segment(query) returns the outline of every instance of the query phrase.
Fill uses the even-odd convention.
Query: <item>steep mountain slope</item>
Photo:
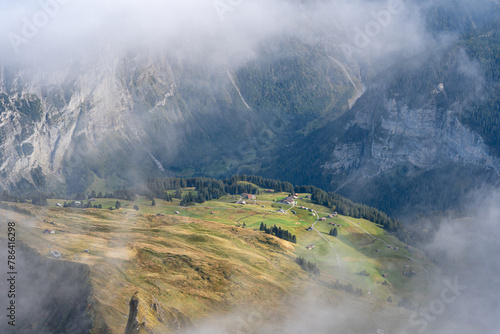
[[[431,54],[411,59],[381,74],[373,80],[350,114],[295,142],[291,149],[283,153],[289,176],[304,183],[320,183],[329,184],[330,188],[356,200],[381,208],[393,214],[401,214],[406,211],[417,212],[457,208],[464,194],[485,184],[498,184],[500,173],[498,134],[495,130],[500,106],[498,101],[500,76],[498,70],[500,55],[498,26],[494,25],[472,33],[448,48],[435,51]],[[293,152],[301,152],[314,147],[311,159],[296,158]],[[317,173],[314,179],[300,172],[307,167],[304,161],[313,162],[309,167]]]
[[[235,72],[222,62],[213,68],[183,64],[182,59],[170,59],[165,55],[122,58],[116,55],[104,54],[97,64],[78,64],[62,73],[42,74],[38,77],[18,71],[6,72],[2,79],[2,155],[3,187],[29,188],[28,183],[51,190],[65,182],[70,192],[84,192],[95,177],[108,178],[118,174],[118,186],[145,176],[191,169],[199,173],[219,175],[239,170],[243,164],[257,163],[260,156],[271,156],[270,152],[277,144],[286,141],[286,134],[295,131],[299,122],[311,120],[338,106],[345,109],[356,88],[347,82],[346,73],[323,50],[295,41],[284,41],[281,50],[289,49],[289,54],[280,59],[257,59],[245,70]],[[324,66],[314,69],[309,66],[311,61],[322,61],[330,72],[318,77]],[[274,92],[268,92],[267,87],[276,87]],[[323,91],[313,94],[317,87]]]
[[[385,47],[392,50],[391,40],[384,45],[383,34],[372,39],[373,47],[361,52],[346,52],[344,42],[350,38],[345,24],[335,22],[329,27],[316,27],[311,17],[304,19],[304,28],[294,36],[284,33],[263,39],[244,59],[235,63],[231,56],[205,55],[206,61],[194,61],[188,38],[173,52],[147,50],[123,52],[106,43],[93,55],[68,61],[55,69],[2,66],[0,81],[0,186],[23,196],[35,190],[65,194],[85,191],[97,182],[110,191],[153,176],[176,175],[226,176],[238,173],[256,174],[321,186],[394,213],[421,209],[408,206],[432,204],[425,210],[442,209],[456,205],[461,194],[480,184],[498,182],[498,109],[499,83],[498,70],[498,2],[485,0],[480,7],[469,1],[445,1],[418,7],[426,22],[429,45],[414,47],[422,53],[415,53],[410,42],[403,50],[382,52]],[[315,1],[301,3],[304,9],[318,5]],[[451,169],[453,177],[438,183]]]

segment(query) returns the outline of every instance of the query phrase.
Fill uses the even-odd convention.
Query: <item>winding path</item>
[[[340,270],[340,257],[337,252],[334,246],[330,243],[328,239],[323,236],[319,230],[314,226],[318,223],[319,219],[319,215],[318,211],[313,210],[312,212],[315,214],[316,218],[315,222],[312,224],[312,228],[328,243],[334,252],[337,260],[337,264]],[[363,231],[363,232],[374,240],[380,241],[387,247],[392,246],[385,242],[385,240],[376,237],[369,232],[361,226],[353,221],[343,216],[339,216],[339,218],[356,227]],[[430,275],[429,271],[419,262],[403,253],[399,250],[394,250],[404,257],[420,266],[426,273],[427,277],[431,276]],[[232,209],[234,208],[215,207],[203,206],[208,208],[217,209]],[[294,207],[295,207],[295,201],[292,206],[291,206],[285,211],[286,213]],[[277,202],[265,201],[259,201],[264,202],[276,203]],[[321,212],[320,213],[327,214],[329,213]],[[256,208],[260,210],[262,208]],[[264,210],[268,211],[268,209],[264,209]],[[240,196],[240,201],[242,198]],[[282,269],[276,268],[280,270]]]
[[[387,244],[385,241],[385,240],[378,238],[374,236],[358,224],[349,219],[345,217],[339,217],[342,219],[364,231],[364,232],[375,240],[377,240],[383,242],[387,247],[391,247],[391,245]],[[429,277],[429,271],[420,263],[414,259],[410,257],[409,257],[400,251],[399,250],[395,250],[399,253],[410,260],[410,261],[414,262],[424,269],[423,270],[427,273],[427,277]]]
[[[319,230],[317,230],[315,226],[316,224],[319,220],[319,215],[317,211],[313,210],[312,210],[316,217],[316,221],[312,224],[312,227],[320,236],[322,238],[328,243],[334,252],[336,256],[338,268],[341,269],[340,266],[340,258],[336,250],[332,244],[328,241],[328,239],[323,236]]]

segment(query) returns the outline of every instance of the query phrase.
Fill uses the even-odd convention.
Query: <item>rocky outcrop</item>
[[[136,292],[131,299],[129,305],[129,315],[127,325],[124,334],[146,333],[151,334],[158,333],[183,333],[193,326],[191,320],[178,310],[174,308],[165,306],[153,296],[147,297],[142,293]]]

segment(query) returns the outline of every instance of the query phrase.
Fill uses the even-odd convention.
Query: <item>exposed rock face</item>
[[[489,143],[462,118],[475,103],[497,96],[498,84],[480,74],[470,74],[462,68],[477,68],[456,47],[440,51],[439,56],[414,64],[412,60],[383,69],[368,65],[342,54],[330,39],[313,45],[292,38],[266,44],[255,57],[233,69],[224,58],[206,65],[189,63],[182,57],[163,54],[116,54],[108,50],[85,63],[68,64],[64,69],[48,73],[2,69],[0,79],[0,186],[25,192],[38,188],[46,192],[85,192],[96,178],[106,179],[109,188],[120,188],[152,176],[187,175],[227,176],[233,174],[258,174],[291,181],[298,184],[313,184],[387,210],[426,200],[464,192],[477,184],[499,182],[500,164]],[[451,171],[453,178],[446,178],[452,186],[435,182]],[[363,73],[381,70],[375,77]],[[397,197],[397,201],[388,202],[387,197]],[[409,194],[422,193],[421,199]]]
[[[178,310],[170,307],[166,307],[153,296],[149,298],[144,298],[142,293],[136,292],[131,299],[129,306],[130,308],[128,322],[125,330],[125,334],[144,333],[152,334],[157,333],[183,333],[193,325],[189,318],[187,317]]]
[[[71,72],[54,75],[35,80],[27,75],[24,79],[18,71],[10,81],[4,83],[6,90],[3,95],[3,109],[0,126],[2,137],[0,145],[1,159],[2,185],[5,187],[20,181],[22,177],[34,184],[30,171],[40,166],[47,178],[48,184],[67,183],[71,191],[81,191],[91,183],[92,173],[104,178],[116,172],[119,165],[123,165],[123,156],[132,156],[136,159],[127,159],[127,167],[134,171],[134,161],[138,160],[146,175],[154,171],[162,171],[173,164],[179,150],[195,132],[202,142],[205,136],[203,121],[208,118],[223,119],[230,116],[219,111],[221,105],[215,101],[209,101],[199,110],[189,110],[198,106],[196,101],[186,104],[183,94],[186,90],[180,92],[172,72],[190,82],[189,74],[178,68],[172,69],[166,59],[128,59],[113,58],[111,62],[104,58],[94,67],[77,69],[82,75],[74,76]],[[232,114],[232,121],[241,132],[256,130],[259,123],[251,114]],[[237,93],[228,83],[227,75],[221,75],[223,93],[237,101]],[[198,99],[206,98],[213,92],[209,86],[200,88]],[[208,139],[205,146],[213,144]]]
[[[183,59],[162,54],[150,55],[122,55],[107,51],[91,61],[68,65],[57,71],[24,71],[4,67],[0,88],[0,187],[25,190],[33,187],[51,191],[67,185],[69,192],[83,192],[96,177],[115,179],[115,187],[123,186],[126,182],[155,175],[163,175],[186,169],[193,169],[202,173],[207,169],[214,175],[242,172],[242,166],[255,165],[258,171],[261,158],[273,156],[272,152],[278,143],[286,140],[289,133],[326,110],[336,107],[347,108],[349,99],[356,95],[360,84],[359,69],[352,70],[337,54],[338,61],[324,50],[310,45],[296,50],[297,41],[280,43],[280,48],[288,50],[289,54],[283,59],[275,59],[266,51],[243,67],[232,68],[223,61],[203,65],[187,64]],[[323,66],[309,67],[305,59],[312,57]],[[275,87],[271,94],[262,90],[262,85]],[[297,87],[297,80],[305,83]]]
[[[450,110],[442,112],[430,105],[416,109],[412,109],[406,105],[394,99],[385,99],[380,119],[367,113],[364,109],[355,115],[355,120],[347,126],[346,132],[356,127],[365,130],[369,133],[367,138],[359,138],[353,142],[345,143],[340,143],[334,147],[331,158],[323,167],[335,174],[342,173],[344,169],[355,168],[360,170],[355,176],[364,178],[375,177],[404,164],[409,164],[418,169],[431,169],[437,165],[452,162],[494,170],[498,175],[500,171],[498,158],[491,156],[487,147],[480,136],[460,123],[454,111]]]
[[[321,162],[319,167],[324,177],[331,179],[331,189],[339,192],[353,199],[365,202],[391,212],[399,214],[408,211],[418,212],[427,206],[426,210],[441,209],[458,205],[460,196],[484,183],[495,184],[500,178],[500,159],[492,154],[482,137],[463,124],[458,117],[464,105],[453,104],[441,109],[433,102],[447,92],[434,91],[430,94],[426,103],[410,106],[403,97],[388,96],[385,90],[374,88],[365,94],[354,109],[354,113],[345,123],[328,126],[324,129],[332,128],[331,142],[320,146],[320,150],[330,150],[330,155]],[[450,202],[443,203],[444,198]]]
[[[379,208],[391,214],[401,217],[428,211],[454,209],[460,207],[464,195],[485,185],[498,185],[500,181],[500,159],[492,140],[472,130],[471,116],[476,109],[489,108],[482,105],[487,101],[497,101],[497,83],[462,71],[463,64],[477,64],[465,58],[458,47],[439,51],[439,56],[418,60],[416,65],[411,61],[387,70],[366,84],[368,89],[357,101],[351,111],[290,144],[291,148],[285,148],[280,156],[287,177],[295,183],[306,184],[316,184],[350,198]],[[488,116],[481,119],[482,128],[475,125],[476,131],[484,131],[497,111],[490,108],[485,112]],[[277,172],[272,177],[281,177]]]

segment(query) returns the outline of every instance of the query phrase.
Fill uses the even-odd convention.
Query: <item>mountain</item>
[[[0,281],[8,321],[0,322],[0,333],[214,333],[497,333],[500,266],[495,259],[499,252],[500,114],[500,4],[498,0],[312,0],[192,1],[46,0],[0,2],[0,139],[0,215],[6,234],[0,234],[0,251],[9,268]]]
[[[275,51],[263,50],[261,57],[235,72],[222,62],[213,68],[201,66],[184,66],[181,59],[169,59],[166,55],[123,58],[105,54],[97,64],[93,63],[86,67],[80,64],[61,73],[41,74],[36,81],[21,71],[5,72],[3,78],[2,112],[3,187],[28,189],[33,185],[42,189],[53,189],[66,185],[69,192],[84,192],[96,178],[107,179],[118,178],[117,187],[151,175],[187,173],[224,175],[246,169],[246,165],[258,164],[262,157],[270,157],[276,147],[287,141],[287,135],[299,128],[299,123],[313,120],[336,105],[345,109],[356,90],[349,82],[349,74],[342,63],[332,59],[324,51],[294,40],[286,40],[276,48],[290,52],[281,59],[270,59]],[[312,69],[308,62],[319,62],[324,65]],[[266,87],[273,87],[272,93]]]
[[[283,152],[282,158],[287,166],[286,171],[296,182],[321,184],[350,198],[373,205],[393,214],[413,211],[414,213],[458,207],[465,194],[484,185],[498,185],[500,169],[499,141],[497,133],[500,105],[498,60],[500,56],[500,31],[495,24],[478,31],[470,32],[467,36],[446,48],[410,59],[374,78],[349,114],[294,142],[291,148]],[[306,152],[312,151],[306,159],[298,155],[293,156],[292,151]],[[311,170],[309,174],[301,173],[307,169]]]
[[[134,48],[126,51],[108,40],[80,57],[66,58],[55,65],[25,66],[21,63],[6,63],[0,71],[0,185],[12,193],[27,196],[34,191],[64,195],[84,192],[91,189],[113,190],[126,187],[154,176],[228,176],[236,174],[256,174],[306,184],[313,184],[380,208],[401,218],[406,213],[457,208],[463,195],[484,184],[499,184],[498,95],[499,19],[497,1],[485,1],[478,5],[468,0],[421,5],[409,1],[407,11],[414,9],[418,15],[378,9],[365,17],[352,14],[346,17],[329,12],[320,17],[323,2],[309,1],[291,5],[303,12],[297,18],[301,29],[290,31],[283,29],[263,37],[235,57],[233,48],[220,55],[216,41],[200,59],[198,47],[206,44],[189,34],[157,50]],[[374,22],[380,26],[378,36],[369,37]],[[407,29],[395,36],[392,30],[399,27]],[[370,39],[367,47],[355,43]],[[382,31],[386,23],[395,25]],[[346,48],[346,41],[355,44]]]

